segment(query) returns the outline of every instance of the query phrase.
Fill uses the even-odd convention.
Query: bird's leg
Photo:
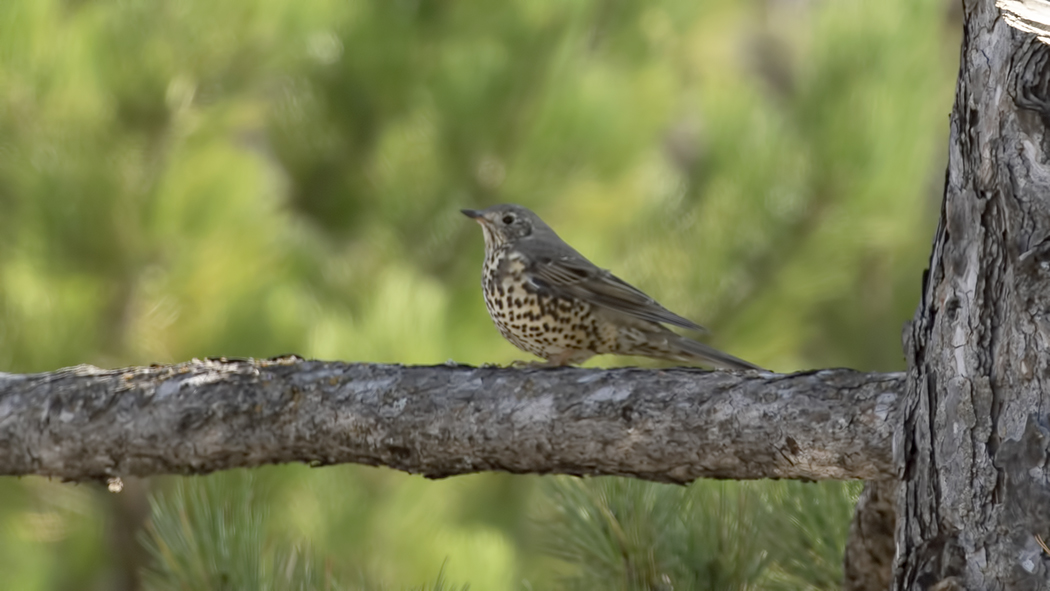
[[[548,357],[546,362],[533,362],[529,367],[540,368],[546,368],[563,367],[581,363],[594,355],[590,352],[570,349],[566,349],[561,352]]]
[[[512,367],[522,369],[534,369],[558,367],[568,365],[565,363],[556,363],[552,360],[542,361],[532,361],[516,360],[509,365]]]
[[[567,349],[558,354],[548,357],[546,361],[525,361],[519,360],[510,362],[510,367],[529,368],[532,370],[541,370],[541,368],[554,367],[563,367],[577,363],[582,363],[590,358],[595,354],[591,353],[582,356],[580,351],[575,351]]]

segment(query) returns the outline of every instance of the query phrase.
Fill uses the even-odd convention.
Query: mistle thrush
[[[763,369],[753,364],[672,332],[662,324],[700,331],[704,330],[701,326],[666,309],[649,296],[591,262],[566,243],[534,213],[520,205],[504,204],[478,211],[464,209],[463,213],[479,222],[484,232],[485,252],[482,283],[484,299],[489,313],[501,334],[517,347],[547,360],[546,365],[557,366],[580,363],[597,354],[641,356],[734,369]]]

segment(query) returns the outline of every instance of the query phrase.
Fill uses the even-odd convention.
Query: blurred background
[[[510,0],[3,0],[0,4],[0,372],[39,372],[84,362],[106,367],[183,361],[195,357],[300,355],[313,358],[414,364],[501,363],[527,357],[497,335],[481,300],[482,232],[458,210],[514,201],[532,208],[582,253],[712,331],[709,343],[781,373],[831,365],[883,371],[904,369],[899,332],[915,307],[939,209],[961,20],[957,3],[944,0]],[[383,469],[290,465],[192,478],[128,479],[123,493],[32,478],[0,478],[0,588],[16,590],[267,589],[821,589],[839,587],[841,553],[858,483],[704,482],[678,488],[610,478],[586,479],[485,474],[433,482]],[[649,364],[646,360],[598,358],[587,365]]]

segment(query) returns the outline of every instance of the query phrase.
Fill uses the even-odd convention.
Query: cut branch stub
[[[32,375],[0,374],[0,474],[53,476],[72,481],[173,473],[196,473],[282,462],[378,464],[434,478],[481,471],[632,476],[655,481],[683,483],[699,478],[885,479],[894,477],[890,446],[897,405],[903,386],[903,374],[867,374],[841,369],[794,374],[711,372],[692,369],[519,369],[329,363],[288,358],[265,361],[198,360],[177,365],[108,370],[85,366]]]

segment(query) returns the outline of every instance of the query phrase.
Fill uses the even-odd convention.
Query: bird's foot
[[[533,368],[531,369],[564,367],[579,363],[591,356],[590,355],[582,356],[576,351],[570,350],[547,358],[546,361],[533,361],[529,362],[521,361],[512,362],[512,366],[522,368]]]
[[[515,360],[510,365],[510,367],[521,369],[533,369],[554,367],[550,361],[533,361]]]

